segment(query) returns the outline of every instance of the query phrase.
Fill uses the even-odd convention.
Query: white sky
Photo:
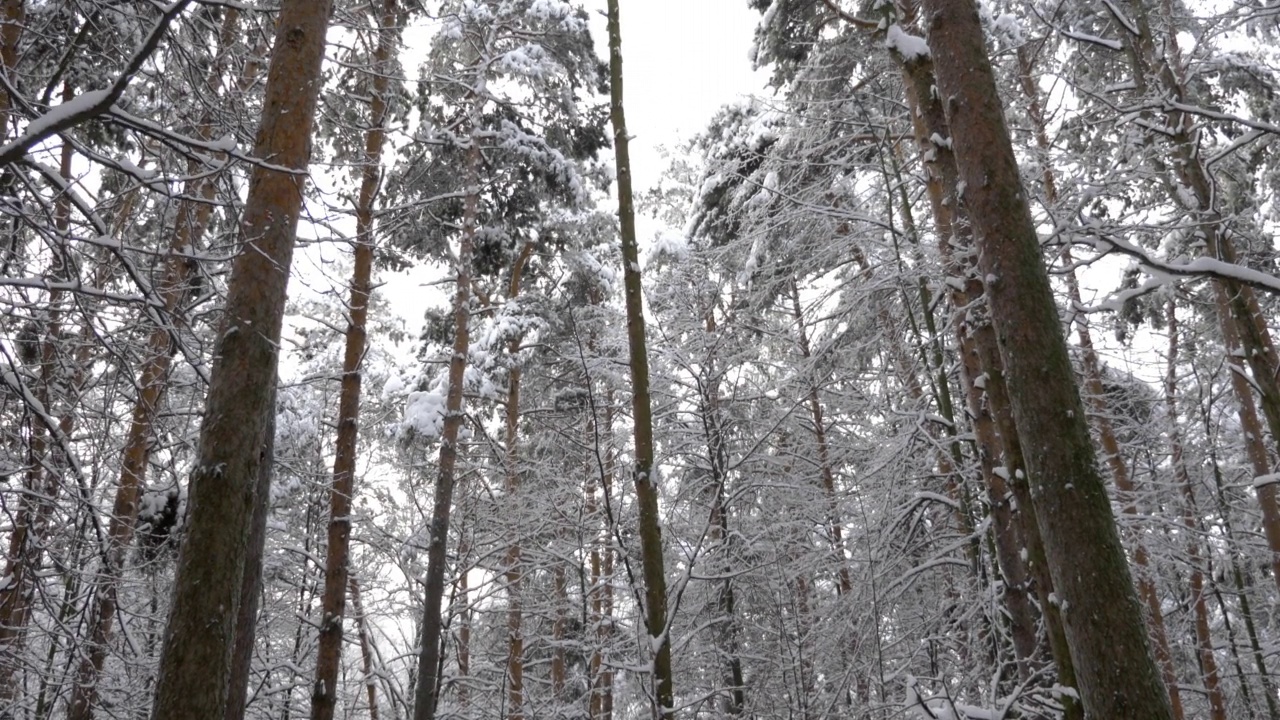
[[[620,0],[620,10],[624,80],[624,105],[632,141],[633,175],[637,193],[655,184],[664,168],[655,148],[664,145],[671,148],[701,131],[719,108],[743,96],[762,92],[768,73],[753,73],[749,56],[755,27],[761,15],[748,7],[747,0]],[[605,0],[586,0],[586,6],[592,13],[592,31],[600,58],[608,60],[607,38],[604,14]]]
[[[747,0],[620,0],[625,103],[636,194],[656,184],[666,166],[657,149],[664,146],[670,148],[702,131],[719,108],[742,97],[764,91],[768,73],[753,71],[749,53],[760,14],[748,7]],[[416,337],[426,307],[441,304],[438,287],[423,293],[424,276],[436,280],[434,270],[402,274],[384,274],[382,291],[409,326],[410,335]],[[591,15],[593,37],[600,59],[609,60],[604,0],[582,0]],[[643,247],[662,229],[651,218],[638,218],[639,239]],[[612,163],[612,149],[601,158]],[[411,78],[417,68],[408,68]]]

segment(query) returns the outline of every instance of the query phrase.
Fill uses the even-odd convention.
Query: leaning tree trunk
[[[267,522],[270,510],[269,503],[262,501],[254,504],[248,537],[246,563],[241,582],[240,599],[228,686],[228,699],[223,720],[244,720],[248,698],[248,686],[255,643],[259,605],[263,587],[263,567]],[[255,492],[257,498],[268,498],[272,484],[276,426],[275,409],[275,393],[272,392],[263,443],[263,460],[259,468]]]
[[[225,711],[249,533],[254,504],[267,501],[254,493],[276,375],[278,346],[295,235],[302,203],[327,30],[332,7],[331,0],[283,0],[267,79],[263,116],[253,154],[271,163],[254,167],[242,225],[244,247],[233,263],[223,326],[216,349],[199,445],[199,458],[190,480],[188,524],[178,563],[172,607],[165,633],[152,717],[156,720],[175,718],[222,720]]]
[[[939,238],[939,251],[950,274],[963,283],[962,288],[952,287],[952,307],[965,309],[962,320],[958,317],[956,332],[962,356],[961,371],[966,383],[980,460],[998,449],[1003,459],[1003,474],[984,466],[997,534],[997,555],[1007,582],[1021,585],[1022,598],[1010,596],[1007,600],[1015,629],[1023,612],[1014,606],[1026,601],[1026,586],[1034,586],[1045,628],[1045,639],[1058,671],[1057,681],[1064,686],[1075,687],[1075,676],[1058,609],[1050,601],[1054,591],[1045,564],[1041,536],[1027,495],[1024,465],[1011,418],[995,334],[986,310],[984,290],[972,257],[973,238],[971,225],[960,204],[959,179],[950,145],[934,141],[951,136],[940,99],[932,90],[936,84],[931,60],[927,57],[901,58],[913,120],[913,128],[926,170],[926,189]],[[1064,718],[1080,720],[1083,709],[1070,696],[1063,696]],[[1007,496],[1011,496],[1019,511],[1013,513]],[[985,377],[984,387],[977,387],[978,377]],[[1010,553],[1009,543],[1022,543]]]
[[[653,474],[654,446],[648,364],[639,257],[633,205],[628,133],[623,104],[623,72],[621,46],[619,0],[608,0],[608,27],[610,52],[611,116],[615,153],[630,369],[631,375],[635,463],[634,482],[637,498],[642,571],[645,586],[644,617],[653,655],[653,699],[656,715],[665,719],[674,717],[670,638],[667,629],[666,583],[656,482]]]
[[[1096,352],[1087,313],[1073,311],[1072,316],[1082,357],[1086,394],[1093,412],[1093,419],[1105,460],[1122,503],[1122,513],[1130,519],[1138,516],[1137,488],[1122,454],[1117,436],[1111,420],[1112,412],[1105,395],[1102,379],[1102,368]],[[1175,718],[1179,720],[1185,716],[1160,598],[1150,565],[1150,557],[1140,533],[1130,531],[1130,540],[1138,575],[1138,593],[1147,608],[1150,629]],[[1033,77],[1033,64],[1030,51],[1020,47],[1017,57],[1020,87],[1028,102],[1028,113],[1038,148],[1045,159],[1041,174],[1045,199],[1051,207],[1058,205],[1057,184],[1053,170],[1047,160],[1051,147],[1044,113]],[[1069,301],[1073,309],[1083,307],[1083,301],[1069,246],[1061,251]]]
[[[381,177],[380,166],[384,142],[392,55],[395,49],[396,0],[383,0],[378,21],[378,40],[373,61],[370,123],[366,131],[360,191],[356,209],[356,234],[338,418],[338,427],[331,489],[325,575],[315,681],[312,690],[311,720],[332,720],[337,700],[337,681],[340,667],[348,576],[349,552],[363,364],[367,343],[367,319],[372,286],[374,206]]]
[[[1021,443],[1031,474],[1033,498],[1087,717],[1138,720],[1171,720],[1172,710],[1144,628],[1143,617],[1097,461],[1039,244],[1007,130],[976,5],[970,0],[924,0],[925,20],[956,159],[977,240],[980,263]]]
[[[94,603],[89,624],[88,650],[80,659],[68,712],[68,720],[88,720],[92,715],[98,678],[104,664],[116,614],[121,572],[134,534],[152,446],[152,428],[166,390],[175,341],[173,324],[159,321],[151,330],[138,376],[137,393],[122,455],[120,475],[108,528],[104,566],[95,579]],[[186,255],[199,245],[210,220],[216,191],[215,177],[207,175],[196,161],[188,170],[197,177],[186,184],[185,199],[180,201],[157,294],[163,306],[162,317],[171,317],[187,293],[194,264]],[[227,50],[234,41],[239,23],[239,10],[227,9],[220,32],[221,55],[211,67],[204,83],[207,90],[216,94],[226,71]],[[196,136],[207,141],[212,140],[216,124],[210,107],[197,127]],[[251,61],[241,79],[241,90],[248,84],[245,79],[256,75]]]

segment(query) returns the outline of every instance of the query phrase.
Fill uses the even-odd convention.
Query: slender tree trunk
[[[971,222],[977,236],[980,266],[1007,378],[1014,417],[1031,475],[1033,498],[1087,717],[1168,720],[1173,716],[1157,664],[1153,661],[1140,607],[1096,459],[1041,252],[1005,123],[976,5],[970,0],[924,0],[925,21],[935,64],[938,92],[942,98]]]
[[[612,544],[607,512],[602,512],[597,493],[603,491],[607,500],[612,490],[614,466],[612,445],[606,440],[612,436],[612,392],[607,394],[603,421],[598,416],[593,405],[587,427],[593,437],[588,440],[588,446],[596,447],[600,455],[599,488],[596,483],[597,474],[589,469],[587,484],[584,489],[585,503],[585,519],[594,532],[590,556],[590,590],[591,626],[594,631],[594,644],[589,662],[589,679],[590,685],[589,720],[612,720],[612,671],[607,662],[607,653],[612,634]],[[603,437],[606,443],[602,448],[600,442]]]
[[[469,346],[469,328],[474,240],[478,227],[480,148],[473,137],[467,156],[465,175],[468,191],[465,198],[463,223],[457,260],[454,305],[454,340],[449,363],[445,413],[441,432],[438,471],[430,530],[423,619],[413,720],[434,720],[438,708],[440,685],[442,619],[441,614],[446,566],[449,519],[456,480],[459,432],[465,418],[463,411],[463,384]]]
[[[929,93],[921,97],[920,87],[934,86],[932,67],[926,57],[901,60],[912,112],[914,132],[921,156],[927,167],[927,191],[938,234],[940,254],[950,276],[962,285],[949,284],[952,306],[957,309],[951,320],[961,358],[960,369],[983,477],[994,523],[996,556],[1005,585],[1005,604],[1010,616],[1012,638],[1021,678],[1028,678],[1037,649],[1036,614],[1029,597],[1031,584],[1020,551],[1023,544],[1013,511],[1007,465],[1002,471],[995,465],[1001,449],[990,400],[986,395],[980,341],[995,343],[988,319],[982,316],[982,286],[966,264],[955,258],[955,249],[972,247],[972,239],[958,202],[957,177],[951,149],[930,139],[949,135],[939,101]]]
[[[1058,608],[1053,602],[1052,581],[1047,571],[1039,527],[1032,510],[1023,461],[1009,405],[995,332],[988,316],[983,287],[972,257],[973,235],[961,203],[958,172],[950,145],[932,140],[950,136],[941,100],[933,90],[936,84],[931,60],[925,56],[902,60],[912,112],[914,131],[927,170],[926,188],[938,233],[940,254],[953,277],[963,282],[963,289],[953,289],[952,305],[966,310],[956,318],[956,331],[963,357],[961,368],[966,378],[980,458],[984,452],[994,454],[997,447],[1003,458],[1003,473],[984,467],[997,531],[997,554],[1006,580],[1013,592],[1035,590],[1045,624],[1045,641],[1057,667],[1059,684],[1074,688],[1075,675]],[[1017,628],[1027,620],[1017,605],[1023,601],[1014,595],[1008,599],[1015,626],[1015,651],[1019,642],[1025,644],[1025,631]],[[1064,716],[1070,720],[1082,719],[1082,707],[1070,697],[1063,696]],[[1019,549],[1010,557],[1010,543],[1018,543],[1028,554],[1024,563]],[[1019,510],[1014,514],[1006,496],[1011,494]],[[1001,516],[1008,512],[1013,527],[1007,527]]]
[[[370,117],[362,160],[360,191],[356,209],[356,233],[338,417],[338,425],[330,500],[325,577],[315,679],[312,696],[311,720],[332,720],[337,700],[337,683],[342,654],[343,624],[348,586],[349,550],[359,427],[363,361],[367,345],[367,323],[372,284],[374,210],[381,173],[381,158],[384,143],[392,56],[396,45],[396,0],[383,0],[379,9],[376,46],[371,73]]]
[[[51,518],[62,488],[61,468],[55,458],[59,445],[66,442],[73,416],[66,413],[55,423],[52,413],[54,396],[51,392],[63,370],[60,360],[61,310],[62,290],[51,291],[43,321],[36,323],[42,334],[38,343],[39,374],[33,394],[40,407],[26,407],[29,437],[27,451],[28,468],[24,474],[23,487],[13,519],[13,526],[0,589],[0,703],[7,704],[18,695],[20,688],[16,675],[22,664],[20,658],[36,592],[36,575],[51,528]],[[60,195],[54,203],[54,229],[61,242],[67,242],[70,210],[66,195]],[[64,139],[60,154],[60,176],[65,183],[71,179],[73,154],[71,143]],[[49,275],[60,280],[67,271],[61,247],[54,249]],[[63,101],[68,102],[74,96],[70,84],[64,86]]]
[[[292,251],[302,200],[328,23],[332,7],[330,0],[283,0],[268,76],[263,114],[254,151],[256,157],[271,159],[271,164],[254,167],[242,227],[244,247],[233,263],[223,328],[217,344],[199,446],[199,460],[191,476],[187,532],[180,552],[171,612],[165,635],[153,711],[155,720],[174,718],[221,720],[225,715],[232,653],[253,508],[256,502],[255,489],[276,376],[277,356]]]
[[[464,569],[458,573],[454,589],[454,598],[451,602],[456,603],[458,621],[456,661],[458,668],[457,700],[459,708],[465,710],[470,704],[470,669],[472,624],[471,619],[471,603],[469,592],[468,572]],[[458,554],[459,558],[466,558],[471,550],[464,528],[459,543]]]
[[[2,66],[4,75],[12,88],[18,86],[13,72],[19,60],[19,44],[26,20],[25,0],[3,0],[0,9],[0,63]],[[7,91],[0,94],[0,141],[6,141],[10,127],[10,115],[13,105],[12,99]]]
[[[373,650],[373,640],[368,627],[362,604],[360,587],[355,574],[348,574],[348,586],[353,616],[357,625],[357,630],[361,653],[363,679],[366,689],[369,716],[370,720],[379,720],[379,710],[377,698],[376,679],[374,673]]]
[[[709,521],[708,538],[711,550],[722,555],[718,570],[724,575],[716,594],[716,609],[720,618],[713,632],[717,651],[724,659],[722,681],[725,689],[722,710],[726,716],[739,716],[744,712],[746,687],[742,667],[739,637],[739,620],[735,606],[734,570],[729,552],[729,510],[726,506],[726,487],[728,480],[728,453],[720,404],[721,374],[715,359],[708,359],[700,386],[700,407],[713,499]],[[704,325],[708,338],[715,338],[718,331],[713,305],[705,311]],[[847,565],[843,561],[843,547],[838,547],[843,581],[848,579]],[[826,452],[824,435],[819,452]]]
[[[1240,359],[1243,352],[1236,326],[1231,322],[1227,291],[1219,284],[1214,284],[1215,306],[1224,342],[1229,380],[1237,401],[1237,408],[1246,454],[1255,477],[1265,477],[1271,475],[1272,463],[1264,439],[1264,431],[1257,413],[1252,387]],[[1268,545],[1273,581],[1280,591],[1280,504],[1277,497],[1277,484],[1265,483],[1254,487],[1262,513],[1262,528]]]
[[[619,0],[608,0],[608,25],[610,56],[611,116],[616,163],[616,173],[631,379],[635,458],[634,484],[637,497],[642,569],[645,587],[644,601],[645,623],[653,656],[652,698],[656,715],[666,720],[675,717],[670,639],[667,628],[666,582],[656,479],[654,475],[654,447],[645,324],[643,312],[641,275],[633,205],[628,133],[623,104],[623,69],[621,45]]]
[[[1182,520],[1187,532],[1188,559],[1191,569],[1189,581],[1201,672],[1210,704],[1210,717],[1214,720],[1227,720],[1225,699],[1221,689],[1210,626],[1199,537],[1202,532],[1197,516],[1195,494],[1185,463],[1183,445],[1178,424],[1177,393],[1177,361],[1179,345],[1178,322],[1174,303],[1171,299],[1166,305],[1166,321],[1169,337],[1164,394],[1173,471],[1184,499]]]
[[[1195,221],[1207,255],[1223,262],[1237,265],[1238,259],[1232,238],[1232,219],[1218,207],[1220,196],[1203,154],[1200,122],[1171,103],[1165,103],[1164,123],[1175,130],[1168,136],[1173,146],[1172,170],[1176,184],[1187,192],[1179,192],[1177,187],[1169,185],[1171,200],[1185,208]],[[1280,448],[1280,357],[1253,287],[1232,279],[1214,279],[1214,283],[1225,296],[1226,314],[1219,317],[1224,337],[1234,333],[1243,349],[1245,359],[1252,373],[1253,387],[1275,447]],[[1162,97],[1181,103],[1189,100],[1177,42],[1177,33],[1167,4],[1161,5],[1169,31],[1158,46],[1151,27],[1146,0],[1130,0],[1127,5],[1135,16],[1122,24],[1136,25],[1137,35],[1130,33],[1129,54],[1138,91],[1149,95],[1154,90]],[[1268,521],[1263,525],[1274,554],[1280,538],[1280,525]],[[1268,508],[1264,503],[1264,516],[1276,517],[1275,504]],[[1119,8],[1108,6],[1114,14]],[[1280,574],[1275,579],[1280,588]]]
[[[832,555],[836,563],[838,581],[837,592],[843,597],[852,592],[852,579],[846,558],[842,528],[843,523],[839,513],[839,503],[826,432],[826,423],[817,381],[809,382],[806,403],[813,424],[822,488],[827,506],[826,528]],[[792,316],[796,324],[798,349],[802,360],[807,364],[812,360],[811,348],[805,328],[798,287],[793,277],[789,284]]]
[[[1111,409],[1106,400],[1100,363],[1095,350],[1087,314],[1073,311],[1072,315],[1082,355],[1086,394],[1093,411],[1093,420],[1106,461],[1122,503],[1122,512],[1129,517],[1137,517],[1136,488],[1122,454],[1111,419]],[[1149,554],[1140,536],[1135,533],[1131,540],[1134,550],[1134,561],[1137,566],[1139,595],[1147,607],[1149,626],[1175,718],[1179,720],[1185,716],[1158,590],[1149,567]],[[1051,147],[1038,89],[1034,83],[1031,51],[1024,45],[1017,54],[1020,87],[1028,102],[1028,114],[1042,159],[1041,173],[1043,180],[1045,199],[1052,207],[1058,203],[1056,179],[1048,159]],[[1074,308],[1084,307],[1070,249],[1064,247],[1062,251],[1069,300]]]
[[[507,621],[508,650],[507,665],[507,704],[506,717],[510,720],[522,720],[524,703],[524,651],[522,601],[522,550],[518,537],[508,548],[504,562],[508,598]],[[504,473],[504,490],[508,497],[514,497],[520,486],[519,449],[520,384],[522,373],[517,358],[521,338],[511,338],[507,348],[512,365],[508,372],[507,398],[505,403],[504,444],[505,448]],[[532,242],[525,242],[513,265],[507,289],[507,303],[513,303],[519,296],[524,269],[534,248]]]

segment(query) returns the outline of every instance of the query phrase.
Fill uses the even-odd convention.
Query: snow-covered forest
[[[723,107],[694,138],[667,148],[660,183],[632,187],[628,87],[626,0],[0,0],[0,719],[703,719],[1211,720],[1280,718],[1280,242],[1280,5],[1274,0],[739,0],[759,13],[751,61],[769,77],[767,92]]]

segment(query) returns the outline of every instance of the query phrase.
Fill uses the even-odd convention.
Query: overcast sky
[[[633,138],[631,145],[635,191],[641,192],[655,184],[666,166],[656,150],[661,146],[671,148],[701,131],[720,107],[763,89],[768,74],[753,72],[749,55],[759,14],[748,7],[747,0],[620,0],[624,66],[624,87],[628,129]],[[447,297],[435,283],[439,270],[424,267],[409,273],[384,273],[382,292],[408,324],[411,336],[416,336],[426,307],[447,303]],[[592,29],[599,56],[608,61],[605,0],[582,0],[592,16]],[[304,253],[297,261],[304,270],[294,275],[311,277],[329,274],[329,268],[321,256],[342,251],[320,245],[311,253]],[[639,217],[638,228],[642,248],[663,230],[653,218]],[[301,293],[303,281],[296,278],[290,292]],[[345,277],[328,277],[339,288]],[[604,158],[611,161],[611,150]]]
[[[720,107],[744,95],[761,92],[768,74],[753,72],[749,56],[754,30],[760,14],[748,7],[747,0],[620,0],[625,102],[628,129],[632,137],[633,170],[637,191],[653,185],[664,168],[654,149],[661,145],[671,146],[701,131]],[[605,0],[586,0],[593,17],[593,33],[601,58],[608,60],[607,37],[604,15]]]

